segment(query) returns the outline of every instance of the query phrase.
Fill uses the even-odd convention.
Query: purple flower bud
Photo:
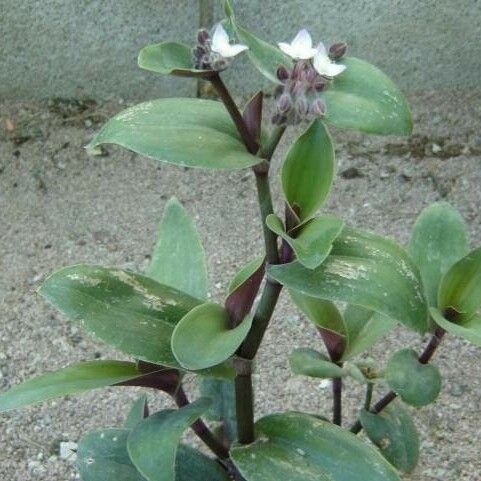
[[[306,90],[304,82],[301,80],[300,80],[291,83],[290,90],[293,95],[297,95],[305,93],[305,89]]]
[[[206,41],[210,38],[209,33],[206,29],[200,29],[198,32],[197,36],[197,40],[200,45],[205,45]]]
[[[283,93],[285,94],[282,94],[277,103],[278,111],[282,114],[286,114],[292,107],[292,101],[291,96],[287,93]]]
[[[305,77],[306,81],[310,84],[313,84],[315,81],[317,76],[317,72],[314,69],[310,68],[306,71]]]
[[[343,42],[339,42],[332,45],[329,50],[329,57],[334,60],[342,58],[345,54],[347,50],[347,44]]]
[[[296,107],[295,105],[297,115],[301,118],[305,117],[307,115],[309,108],[308,102],[304,96],[297,98],[296,103]]]
[[[298,60],[293,69],[291,74],[291,78],[292,80],[296,80],[300,79],[301,76],[303,71],[305,70],[305,62],[301,60]]]
[[[326,105],[319,97],[312,102],[309,110],[313,115],[320,116],[325,115],[326,109]]]
[[[321,91],[325,90],[328,84],[326,80],[320,77],[314,82],[313,87],[317,92],[321,92]]]
[[[290,74],[289,70],[284,66],[282,65],[278,67],[277,72],[277,78],[282,82],[286,81],[289,78]]]

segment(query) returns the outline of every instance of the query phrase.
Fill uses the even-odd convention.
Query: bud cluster
[[[209,33],[206,29],[199,29],[197,36],[197,43],[193,50],[193,63],[195,69],[221,71],[228,67],[230,60],[221,56],[220,54],[213,51],[212,48],[212,40]]]
[[[313,66],[311,60],[298,60],[291,71],[284,66],[280,66],[277,71],[277,77],[282,84],[278,86],[275,92],[276,106],[276,112],[272,118],[272,122],[279,125],[292,124],[297,124],[312,117],[323,116],[326,112],[326,106],[320,94],[327,89],[332,79],[319,74]],[[342,57],[346,51],[346,44],[342,43],[338,43],[331,46],[329,53],[329,58],[336,60]]]

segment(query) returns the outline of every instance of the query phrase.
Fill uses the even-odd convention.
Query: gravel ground
[[[47,104],[1,103],[0,162],[0,385],[1,391],[22,380],[73,361],[119,356],[47,306],[34,292],[45,275],[62,266],[80,262],[107,264],[142,271],[147,265],[164,204],[171,195],[177,196],[195,217],[208,253],[213,299],[221,299],[234,272],[262,246],[253,179],[248,171],[224,174],[164,166],[110,146],[104,157],[89,158],[82,149],[105,116],[124,107],[118,103],[99,105],[89,102],[53,100]],[[326,210],[345,218],[351,224],[367,227],[405,242],[418,212],[433,200],[446,199],[459,208],[469,226],[475,246],[481,239],[481,91],[448,91],[410,95],[417,129],[412,139],[376,138],[336,132],[339,175]],[[137,392],[133,387],[119,390],[108,389],[62,399],[0,416],[0,478],[11,481],[76,479],[71,460],[59,456],[60,442],[75,441],[89,429],[120,424]],[[481,350],[449,336],[434,360],[444,372],[443,392],[435,404],[414,413],[423,447],[418,468],[406,481],[478,481],[481,476],[480,442]],[[258,387],[256,402],[258,413],[290,409],[325,412],[330,409],[329,390],[318,383],[290,376],[286,356],[295,346],[319,346],[313,327],[288,304],[287,296],[283,295],[259,356],[256,380]],[[419,350],[425,340],[398,328],[372,354],[383,363],[391,351],[407,344]],[[353,419],[362,394],[355,384],[347,386],[346,417]],[[149,392],[150,403],[158,407],[169,404],[165,397]],[[276,205],[280,204],[278,175],[274,184]],[[274,174],[278,172],[281,155],[275,157]],[[287,147],[287,137],[280,150]]]

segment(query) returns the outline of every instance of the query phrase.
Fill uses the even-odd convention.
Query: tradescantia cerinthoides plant
[[[94,265],[77,265],[63,269],[44,280],[40,294],[67,316],[104,341],[135,358],[134,362],[98,361],[77,364],[23,383],[0,395],[1,411],[102,386],[141,386],[163,391],[172,397],[179,408],[149,414],[145,396],[133,405],[124,426],[91,432],[78,443],[78,467],[83,481],[220,481],[230,479],[252,481],[393,481],[414,468],[418,459],[419,442],[413,422],[403,404],[421,406],[434,402],[441,389],[440,372],[429,361],[446,331],[481,346],[481,248],[469,253],[465,226],[459,214],[446,203],[433,204],[420,214],[407,250],[387,238],[345,225],[341,219],[318,212],[329,194],[335,171],[334,148],[328,125],[370,133],[408,135],[411,131],[411,115],[406,101],[394,84],[377,68],[361,60],[345,56],[346,46],[338,42],[328,50],[321,43],[314,47],[309,33],[302,29],[291,43],[279,43],[279,49],[261,40],[237,23],[230,3],[224,2],[226,18],[211,31],[200,30],[195,48],[169,41],[142,49],[138,65],[156,73],[205,78],[212,83],[222,101],[171,98],[147,102],[125,110],[109,121],[90,143],[90,150],[104,143],[114,143],[154,159],[184,166],[217,169],[252,169],[256,179],[266,253],[250,261],[232,280],[223,305],[209,302],[205,257],[197,232],[183,207],[174,198],[167,204],[151,263],[145,274]],[[275,413],[254,421],[252,377],[253,363],[283,286],[301,311],[315,324],[328,354],[305,348],[295,349],[289,358],[294,374],[333,380],[333,420],[297,412]],[[222,80],[220,73],[230,65],[234,57],[244,51],[256,68],[275,84],[275,112],[269,126],[261,126],[263,94],[259,91],[241,112]],[[360,357],[397,324],[432,337],[421,355],[408,348],[394,353],[384,370],[373,361]],[[286,128],[304,122],[308,126],[288,151],[281,172],[286,209],[283,218],[274,214],[269,187],[269,166],[275,150]],[[356,422],[348,429],[341,428],[343,383],[351,379],[365,385],[366,393]],[[183,388],[184,373],[195,373],[201,380],[202,397],[191,403]],[[210,457],[180,442],[181,437],[189,425],[213,453]],[[380,401],[372,403],[374,389],[390,389]],[[376,447],[367,445],[356,436],[362,429]],[[210,429],[201,418],[209,418],[216,428]]]

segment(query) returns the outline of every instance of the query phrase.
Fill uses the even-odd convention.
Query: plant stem
[[[427,364],[430,360],[439,346],[442,339],[447,332],[439,326],[434,332],[434,333],[426,347],[420,356],[418,357],[418,361],[423,364]],[[382,398],[377,402],[371,410],[372,414],[378,414],[393,401],[397,398],[397,394],[391,390]],[[362,425],[359,420],[354,423],[350,429],[350,431],[357,435],[362,429]]]
[[[266,217],[274,212],[270,189],[268,173],[268,164],[285,130],[285,127],[276,127],[267,143],[259,153],[259,145],[251,136],[242,115],[233,99],[219,75],[215,74],[211,79],[212,84],[223,102],[233,121],[248,151],[266,160],[267,168],[263,169],[254,169],[266,251],[266,256],[268,264],[275,264],[279,263],[277,236],[266,227],[265,222]],[[282,286],[267,279],[261,299],[255,312],[251,330],[238,351],[238,356],[249,360],[254,359],[275,308]],[[251,373],[237,373],[235,382],[236,392],[236,409],[239,443],[248,444],[255,440],[254,426],[253,389]]]
[[[444,336],[446,332],[442,327],[438,327],[435,331],[428,344],[422,354],[418,357],[419,362],[423,364],[427,364],[431,359],[438,347]]]
[[[258,144],[251,136],[241,113],[218,73],[215,73],[210,80],[229,113],[246,147],[251,154],[256,154],[259,148]]]
[[[368,382],[366,388],[366,393],[364,405],[364,409],[368,411],[370,410],[372,401],[374,384],[370,382]]]
[[[342,421],[342,386],[343,388],[342,378],[334,378],[332,386],[333,394],[333,423],[341,427]]]
[[[238,431],[238,442],[242,444],[248,444],[254,441],[255,437],[254,426],[254,397],[252,379],[251,373],[246,375],[237,375],[235,379],[236,405],[236,412]]]
[[[229,452],[214,435],[203,421],[200,418],[190,426],[197,435],[219,459],[223,460],[229,458]],[[173,396],[173,398],[178,407],[183,407],[189,405],[189,401],[185,392],[182,386],[179,386]]]
[[[273,207],[270,189],[268,174],[267,172],[263,173],[256,172],[255,175],[258,198],[259,205],[262,225],[265,245],[267,264],[279,264],[279,255],[278,250],[277,237],[267,226],[265,220],[267,216],[273,213]]]
[[[254,315],[252,327],[248,334],[239,351],[240,356],[247,359],[254,359],[260,346],[267,327],[275,308],[282,287],[280,284],[267,280],[260,300]]]

